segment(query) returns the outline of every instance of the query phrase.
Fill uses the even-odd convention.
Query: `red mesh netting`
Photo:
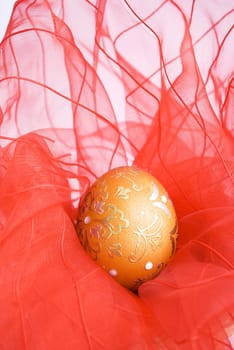
[[[61,350],[85,349],[138,350],[211,350],[232,349],[234,342],[234,175],[234,97],[233,92],[234,48],[234,6],[231,0],[213,0],[141,1],[21,0],[16,3],[8,28],[0,48],[0,116],[1,120],[0,215],[0,350],[7,350]],[[133,163],[155,175],[167,189],[175,204],[179,221],[179,238],[177,251],[173,260],[158,278],[141,286],[137,296],[120,286],[85,254],[78,241],[74,227],[79,200],[89,184],[110,168]]]

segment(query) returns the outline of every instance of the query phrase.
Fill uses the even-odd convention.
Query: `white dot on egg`
[[[153,263],[151,262],[147,262],[145,265],[145,269],[147,270],[151,270],[153,267]]]
[[[84,223],[87,224],[89,224],[91,221],[91,217],[90,216],[86,216],[84,219]]]
[[[165,195],[162,195],[161,198],[162,202],[167,203],[168,199]]]
[[[110,275],[114,277],[118,275],[118,273],[116,269],[110,269],[109,272]]]

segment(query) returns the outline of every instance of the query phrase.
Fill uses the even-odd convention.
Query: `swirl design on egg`
[[[80,238],[81,244],[94,260],[97,260],[98,254],[100,252],[102,247],[101,240],[107,240],[111,238],[111,236],[120,234],[122,230],[128,228],[129,224],[129,220],[126,219],[123,211],[118,208],[115,204],[110,203],[106,203],[108,196],[108,188],[105,181],[101,181],[99,186],[93,186],[92,190],[87,193],[82,205],[82,209],[80,214],[80,218],[77,223],[77,232]],[[122,256],[121,249],[121,244],[116,244],[109,247],[108,250],[110,256]],[[89,216],[90,212],[96,215]],[[122,196],[123,192],[120,193]]]
[[[118,209],[116,205],[112,204],[108,204],[106,207],[105,215],[102,219],[102,223],[105,227],[109,233],[105,238],[107,239],[111,238],[112,235],[117,235],[121,233],[123,228],[125,229],[129,227],[129,220],[125,218],[124,212],[122,210]],[[104,236],[101,237],[104,238]]]
[[[113,173],[112,177],[116,179],[121,179],[121,180],[125,179],[131,185],[131,189],[135,191],[139,192],[143,190],[143,186],[140,182],[138,185],[137,180],[139,173],[139,169],[135,168],[129,168],[128,173],[127,175],[126,172],[127,171],[119,171],[115,173]],[[129,192],[132,190],[128,189]]]
[[[178,224],[176,223],[174,227],[169,234],[170,236],[170,238],[172,246],[172,250],[170,258],[171,257],[173,257],[175,253],[176,249],[177,231],[178,233]]]
[[[133,233],[136,237],[136,243],[134,251],[130,254],[128,258],[131,263],[136,263],[141,260],[144,256],[147,250],[149,245],[150,245],[151,249],[155,251],[160,244],[161,237],[162,237],[161,233],[161,229],[163,225],[162,217],[159,215],[155,215],[153,222],[149,225],[147,227],[141,228],[137,226]]]
[[[97,260],[97,257],[100,251],[101,251],[101,247],[100,236],[102,232],[102,228],[101,225],[93,225],[90,227],[86,229],[78,223],[77,230],[79,237],[81,243],[84,248],[91,257],[93,260]]]
[[[127,284],[130,289],[137,289],[140,284],[149,279],[153,278],[158,275],[174,254],[176,249],[177,229],[177,222],[175,212],[171,201],[162,185],[151,177],[143,182],[139,173],[143,173],[139,169],[131,168],[126,169],[120,168],[111,172],[109,177],[104,176],[97,180],[87,193],[80,207],[77,223],[77,233],[81,243],[89,255],[106,269],[112,277],[121,281],[121,273],[125,274],[125,267],[131,271],[136,267],[137,275],[131,280],[131,284]],[[141,266],[141,274],[138,267]]]
[[[129,227],[129,219],[125,218],[123,211],[118,208],[114,203],[106,203],[108,196],[108,187],[105,181],[101,181],[97,189],[97,185],[93,187],[92,192],[88,192],[85,199],[83,207],[84,209],[83,216],[89,209],[98,215],[94,218],[91,221],[85,230],[82,223],[79,231],[79,223],[78,228],[82,243],[85,248],[96,261],[97,256],[101,249],[100,237],[103,240],[110,239],[112,235],[116,235],[121,234],[122,230]],[[162,237],[162,231],[164,224],[164,214],[171,218],[171,213],[165,202],[168,202],[168,198],[164,195],[164,202],[158,201],[159,195],[159,190],[156,184],[152,182],[152,192],[149,199],[153,206],[161,210],[154,215],[152,223],[145,227],[136,226],[132,233],[135,237],[135,247],[127,259],[132,263],[137,263],[142,259],[149,248],[153,251],[156,251],[160,244]],[[122,256],[121,247],[121,243],[113,243],[108,249],[109,256]],[[131,189],[119,185],[115,193],[121,199],[127,200]],[[172,255],[174,254],[176,243],[176,236],[177,228],[175,225],[170,234],[172,245]],[[134,184],[132,189],[138,189],[141,187]],[[87,215],[84,219],[85,224],[87,220]],[[118,176],[123,175],[120,172]],[[129,177],[124,176],[129,180]],[[132,178],[130,182],[132,183]]]

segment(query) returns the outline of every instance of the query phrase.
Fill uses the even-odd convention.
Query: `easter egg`
[[[174,207],[165,189],[159,181],[150,174],[138,168],[125,166],[113,169],[103,175],[90,187],[80,205],[76,229],[80,242],[90,257],[94,260],[117,281],[126,288],[136,291],[141,284],[157,276],[175,254],[177,233],[177,220]]]

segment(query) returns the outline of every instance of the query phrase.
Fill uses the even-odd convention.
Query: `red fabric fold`
[[[0,49],[0,283],[0,350],[43,349],[110,349],[215,350],[232,349],[234,345],[234,253],[234,192],[233,67],[233,30],[234,10],[230,1],[147,1],[143,5],[133,1],[103,1],[22,0],[17,1]],[[179,224],[178,247],[174,258],[157,278],[142,285],[136,295],[120,286],[87,256],[80,245],[75,230],[78,205],[87,188],[99,176],[111,168],[131,163],[148,171],[158,178],[168,190],[176,208]]]

